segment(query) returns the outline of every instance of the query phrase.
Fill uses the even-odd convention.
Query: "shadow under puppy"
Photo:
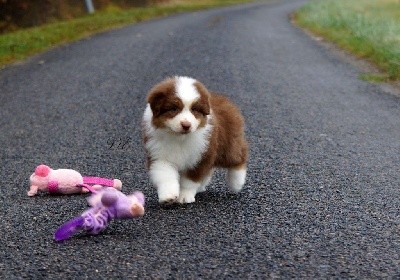
[[[153,87],[150,91],[147,98],[148,103],[143,116],[143,125],[144,143],[147,154],[150,179],[157,188],[159,203],[190,203],[195,202],[195,196],[198,192],[205,191],[205,187],[210,181],[215,168],[218,167],[227,169],[227,183],[231,191],[239,193],[245,182],[248,153],[248,147],[244,131],[244,119],[240,111],[228,98],[216,93],[209,92],[203,84],[196,80],[188,77],[173,77],[165,80]]]

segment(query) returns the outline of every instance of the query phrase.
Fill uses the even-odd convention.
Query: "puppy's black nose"
[[[191,127],[191,123],[188,121],[181,121],[181,125],[183,130],[185,131],[189,131]]]

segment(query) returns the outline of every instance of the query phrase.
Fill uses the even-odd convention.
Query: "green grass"
[[[190,0],[188,1],[174,1],[170,4],[143,8],[136,8],[127,10],[123,10],[115,7],[83,17],[67,21],[58,22],[42,26],[17,31],[0,35],[0,68],[8,64],[28,57],[58,45],[78,40],[89,35],[125,25],[172,14],[191,11],[236,4],[250,2],[250,0]]]
[[[400,81],[400,0],[321,0],[310,2],[298,10],[294,16],[296,22],[302,27],[337,44],[340,47],[351,52],[359,57],[367,59],[376,65],[383,72],[383,76],[370,74],[365,76],[364,79],[378,81]]]

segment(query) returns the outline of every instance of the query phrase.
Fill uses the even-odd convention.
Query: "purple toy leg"
[[[69,238],[77,232],[82,229],[82,227],[84,223],[84,219],[82,217],[78,217],[74,219],[67,222],[61,226],[60,225],[59,229],[55,232],[54,237],[56,241],[61,241]]]
[[[55,233],[54,237],[56,241],[61,241],[69,238],[80,230],[85,231],[90,234],[97,234],[104,230],[112,219],[115,218],[115,213],[110,209],[106,208],[94,209],[93,208],[81,214],[81,216],[71,220],[62,225]]]
[[[106,208],[101,208],[103,209],[98,209],[98,211],[92,211],[90,210],[83,213],[81,217],[82,217],[84,221],[82,226],[84,230],[90,234],[97,234],[104,230],[112,219],[115,218],[115,214],[113,214],[111,210]]]

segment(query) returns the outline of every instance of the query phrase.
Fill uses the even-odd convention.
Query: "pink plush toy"
[[[120,180],[116,179],[108,179],[97,177],[84,177],[77,171],[70,169],[58,169],[54,170],[45,165],[38,165],[36,168],[34,173],[30,176],[30,189],[27,194],[29,196],[33,196],[37,194],[38,190],[43,191],[47,191],[52,194],[63,194],[86,193],[90,190],[95,190],[103,187],[101,186],[113,187],[119,190],[122,188],[122,184]]]

